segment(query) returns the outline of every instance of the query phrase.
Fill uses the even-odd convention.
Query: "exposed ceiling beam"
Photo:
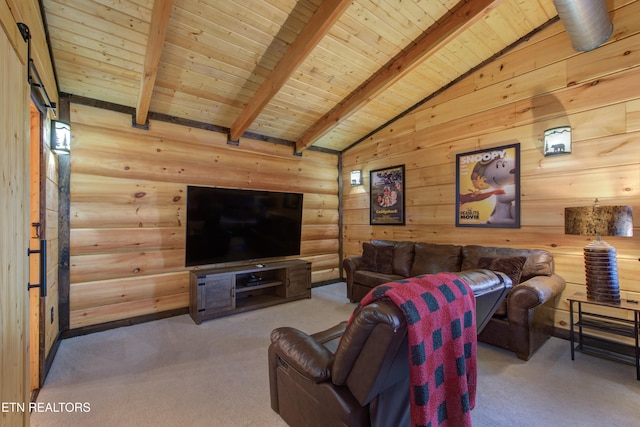
[[[296,143],[296,152],[303,151],[345,119],[350,116],[422,63],[429,57],[434,55],[449,42],[486,15],[500,4],[503,0],[462,0],[452,12],[451,14],[426,31],[399,55],[394,58],[340,103],[313,125]]]
[[[351,0],[324,0],[297,38],[289,47],[277,65],[244,108],[240,114],[235,120],[230,129],[229,141],[237,141],[268,103],[278,92],[283,86],[291,75],[320,41],[351,3]]]
[[[143,127],[146,123],[151,99],[157,75],[159,62],[162,51],[170,17],[172,8],[172,0],[155,0],[153,6],[149,33],[144,61],[143,73],[141,77],[140,87],[136,109],[135,123]]]

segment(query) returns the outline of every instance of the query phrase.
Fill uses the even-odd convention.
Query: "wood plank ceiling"
[[[557,16],[552,0],[186,0],[42,0],[43,8],[60,92],[135,108],[135,122],[144,125],[150,112],[213,125],[225,130],[233,142],[246,133],[294,143],[297,151],[312,147],[340,152]]]

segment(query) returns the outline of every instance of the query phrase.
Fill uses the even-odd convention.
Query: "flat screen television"
[[[185,267],[239,261],[250,261],[268,258],[300,255],[303,194],[296,193],[233,189],[213,187],[187,186],[186,244]]]

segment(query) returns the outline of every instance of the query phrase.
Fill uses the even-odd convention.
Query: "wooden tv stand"
[[[302,260],[285,261],[234,267],[197,270],[192,271],[190,275],[190,315],[197,325],[204,320],[283,303],[299,299],[311,297],[311,263]]]

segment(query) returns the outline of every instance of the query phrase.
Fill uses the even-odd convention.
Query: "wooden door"
[[[0,411],[0,425],[13,426],[29,425],[28,405],[29,399],[29,317],[27,284],[29,280],[29,262],[27,254],[29,238],[29,92],[27,80],[27,45],[22,39],[6,2],[0,2],[0,65],[2,69],[0,83],[0,176],[0,203],[2,207],[0,218],[0,323],[0,397],[1,403],[16,403],[9,411]]]
[[[43,377],[44,357],[43,334],[44,328],[43,321],[44,299],[37,285],[46,286],[46,277],[43,277],[41,266],[47,253],[42,253],[43,246],[41,242],[46,242],[46,228],[44,210],[45,199],[42,195],[42,160],[43,156],[42,135],[42,114],[32,101],[30,107],[30,201],[29,268],[29,285],[30,351],[30,391],[32,395],[40,387]]]

